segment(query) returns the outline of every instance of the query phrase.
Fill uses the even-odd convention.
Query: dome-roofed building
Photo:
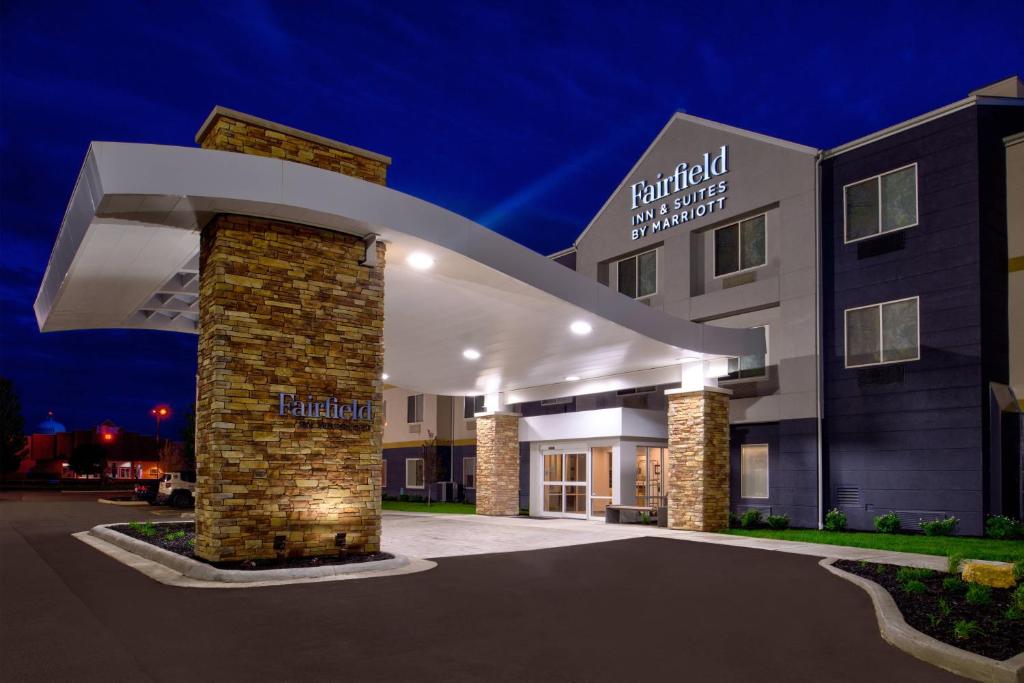
[[[54,419],[53,413],[52,411],[47,413],[47,418],[37,425],[35,433],[42,434],[52,434],[65,433],[66,429],[64,425]]]

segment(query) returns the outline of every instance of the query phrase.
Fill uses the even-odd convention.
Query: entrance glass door
[[[593,447],[591,451],[591,473],[590,484],[591,488],[590,509],[590,517],[604,518],[606,507],[612,503],[613,496],[612,473],[612,447]]]
[[[660,507],[666,505],[667,497],[665,493],[665,465],[667,448],[641,446],[636,449],[636,504],[643,506]]]
[[[544,454],[543,508],[545,513],[585,518],[587,513],[587,454],[583,452],[549,452]]]

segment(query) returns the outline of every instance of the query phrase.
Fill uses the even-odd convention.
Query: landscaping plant
[[[979,605],[987,605],[991,603],[992,599],[992,588],[986,585],[971,583],[968,587],[965,598],[968,603]]]
[[[905,583],[914,580],[921,580],[930,578],[935,574],[932,570],[924,568],[908,567],[900,567],[897,571],[897,578],[900,582]]]
[[[1024,536],[1024,524],[1014,518],[1002,515],[992,515],[986,520],[985,529],[985,535],[991,538],[1008,540],[1019,538]]]
[[[141,535],[147,537],[151,537],[156,535],[157,531],[153,523],[151,522],[133,522],[128,525],[132,530]]]
[[[927,587],[921,580],[910,580],[903,583],[903,589],[906,593],[917,594],[922,594],[927,592]]]
[[[920,522],[920,527],[926,536],[947,536],[955,534],[958,524],[958,518],[954,517],[950,517],[942,520],[926,521]]]
[[[829,531],[844,531],[847,526],[847,518],[845,514],[837,508],[833,508],[826,513],[824,524],[824,528]]]
[[[943,589],[948,592],[953,593],[963,593],[967,588],[967,584],[958,576],[948,576],[943,579]]]
[[[949,554],[947,561],[947,572],[952,575],[959,575],[960,571],[960,566],[964,558],[962,554]]]
[[[760,511],[756,510],[749,510],[744,512],[740,519],[741,527],[745,529],[751,529],[760,527],[762,522],[762,515]]]
[[[893,534],[899,531],[901,523],[899,518],[893,511],[887,514],[875,517],[873,521],[876,529],[879,533]]]
[[[960,619],[955,623],[953,631],[956,638],[960,640],[968,640],[973,637],[982,635],[983,633],[981,629],[975,621]]]
[[[1014,562],[1014,575],[1016,580],[1020,581],[1024,580],[1024,558],[1020,558]]]
[[[740,528],[740,520],[739,516],[732,512],[729,512],[728,519],[728,524],[729,528]]]
[[[770,529],[783,530],[789,528],[790,520],[788,515],[782,514],[780,515],[768,515],[766,522]]]

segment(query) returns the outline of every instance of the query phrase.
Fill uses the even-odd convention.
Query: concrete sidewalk
[[[415,557],[433,558],[532,550],[646,537],[663,538],[812,556],[876,562],[941,570],[946,570],[946,557],[871,549],[697,532],[671,530],[647,525],[607,524],[602,521],[527,517],[493,517],[385,511],[383,515],[383,550]]]

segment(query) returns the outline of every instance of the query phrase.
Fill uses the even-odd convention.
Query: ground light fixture
[[[574,321],[570,326],[571,333],[581,336],[591,333],[593,328],[588,322],[582,321]]]
[[[469,360],[478,360],[481,356],[480,352],[476,349],[468,348],[462,352],[463,357]]]
[[[430,268],[434,265],[434,259],[430,256],[422,252],[413,252],[406,257],[406,262],[415,269],[420,270],[426,270]]]

